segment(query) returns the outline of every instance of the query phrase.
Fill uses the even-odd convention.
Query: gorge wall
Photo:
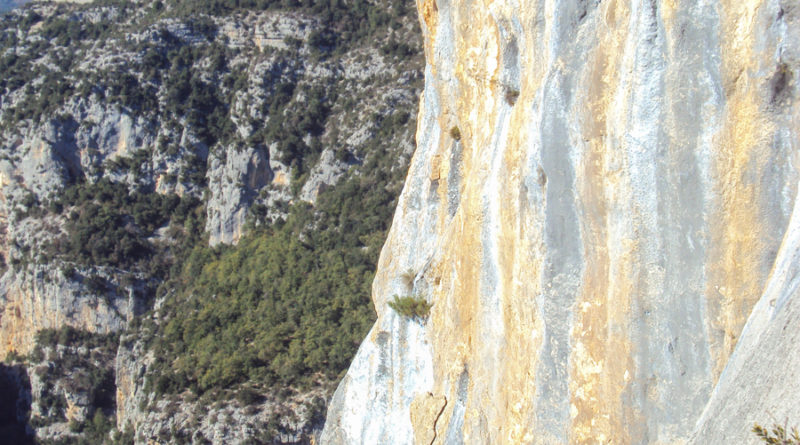
[[[328,399],[375,317],[369,304],[369,286],[414,147],[416,105],[422,85],[422,38],[413,1],[365,2],[297,2],[228,0],[38,1],[4,12],[0,4],[0,443],[308,443],[321,431]],[[235,260],[225,289],[200,283]],[[173,366],[195,361],[194,345],[205,355],[217,349],[221,357],[177,371]]]
[[[676,443],[743,443],[754,440],[752,423],[798,422],[796,363],[800,358],[792,341],[799,316],[796,298],[800,218],[791,216],[796,207],[800,121],[800,5],[795,1],[765,0],[682,1],[668,0],[461,1],[419,0],[427,63],[417,129],[417,148],[373,285],[373,300],[379,316],[332,400],[322,443]],[[434,305],[426,320],[404,318],[386,305],[396,295],[420,296]]]

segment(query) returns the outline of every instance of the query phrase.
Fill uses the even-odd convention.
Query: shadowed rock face
[[[793,279],[772,278],[770,301],[764,292],[779,250],[788,275],[798,263],[783,240],[799,229],[789,224],[797,192],[796,152],[800,147],[800,9],[794,1],[762,0],[707,2],[641,1],[469,2],[424,0],[418,2],[427,56],[426,85],[419,112],[416,151],[373,286],[373,298],[379,317],[331,402],[322,443],[619,443],[672,443],[688,439],[714,391],[696,443],[717,443],[727,430],[725,444],[746,441],[754,419],[744,414],[760,403],[773,407],[782,396],[798,399],[796,388],[769,392],[771,382],[795,385],[797,376],[773,370],[778,354],[796,356],[781,328],[796,320]],[[403,318],[386,305],[393,295],[422,296],[434,305],[426,322]],[[762,294],[760,319],[742,333],[747,319]],[[753,394],[744,394],[757,376],[767,376]],[[737,342],[743,345],[720,379]],[[736,412],[726,411],[726,402],[737,399]],[[767,309],[774,298],[782,308]],[[792,413],[789,403],[778,412]]]
[[[11,366],[0,363],[0,435],[6,443],[15,444],[33,444],[32,436],[27,436],[25,420],[30,407],[30,397],[31,389],[27,374],[22,366]]]

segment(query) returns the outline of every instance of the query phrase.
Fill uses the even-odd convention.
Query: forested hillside
[[[0,15],[0,356],[5,356],[3,374],[22,369],[29,383],[18,388],[24,400],[17,414],[41,443],[158,442],[307,442],[321,427],[328,398],[375,317],[369,297],[373,274],[414,146],[415,113],[422,80],[421,45],[413,1],[122,1],[106,0],[83,4],[36,2]]]

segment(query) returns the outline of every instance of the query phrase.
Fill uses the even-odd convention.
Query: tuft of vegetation
[[[508,104],[512,106],[515,105],[516,102],[520,94],[520,91],[514,89],[508,88],[505,92],[505,99]]]
[[[69,423],[69,428],[72,433],[76,433],[81,435],[79,439],[74,442],[80,444],[92,444],[109,443],[108,439],[109,434],[114,427],[115,416],[111,415],[106,415],[101,409],[96,409],[91,419],[87,418],[84,422],[79,422],[73,419]]]
[[[432,304],[428,303],[424,298],[417,296],[394,296],[394,299],[387,304],[399,314],[406,317],[421,321],[428,317]]]
[[[238,390],[236,394],[236,398],[242,406],[249,406],[261,402],[262,398],[259,392],[252,388],[247,386]]]
[[[98,348],[105,348],[109,350],[115,350],[119,342],[119,334],[98,334],[77,329],[67,325],[63,325],[60,329],[41,329],[36,334],[36,341],[37,347],[54,347],[58,345],[67,346],[83,346],[91,349]],[[36,361],[42,360],[39,357]]]
[[[791,428],[791,432],[784,426],[774,424],[771,430],[758,424],[754,424],[752,431],[754,433],[760,438],[762,442],[772,445],[800,445],[800,433],[796,427]]]
[[[461,139],[461,133],[458,127],[457,126],[453,126],[450,130],[449,135],[450,133],[451,138],[456,141],[460,141]]]

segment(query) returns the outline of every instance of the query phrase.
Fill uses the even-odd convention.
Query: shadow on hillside
[[[8,365],[0,362],[0,438],[3,438],[4,443],[15,444],[34,444],[32,436],[28,435],[27,420],[30,409],[30,396],[31,392],[30,383],[26,369],[20,365]]]

